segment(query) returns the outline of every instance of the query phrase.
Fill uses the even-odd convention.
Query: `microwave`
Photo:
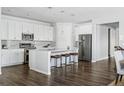
[[[25,33],[22,33],[22,40],[27,41],[33,41],[34,39],[34,34],[33,33],[29,34]]]

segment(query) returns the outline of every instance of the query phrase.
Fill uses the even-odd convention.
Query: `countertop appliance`
[[[83,34],[79,35],[79,60],[83,60],[90,61],[92,60],[92,35],[90,34]]]
[[[34,39],[34,34],[32,33],[30,34],[22,33],[22,40],[27,41],[33,41]]]

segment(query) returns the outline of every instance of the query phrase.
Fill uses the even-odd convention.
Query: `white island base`
[[[29,53],[29,65],[30,69],[44,74],[49,75],[51,74],[51,66],[55,66],[54,62],[56,61],[53,59],[51,59],[51,55],[56,55],[60,54],[60,55],[64,53],[76,52],[78,51],[71,50],[57,51],[53,50],[55,51],[45,50],[39,50],[35,49],[37,50],[30,50]],[[71,57],[71,61],[78,62],[78,56],[74,57]],[[60,59],[56,60],[59,61],[57,63],[57,67],[60,67]],[[62,59],[62,63],[65,63],[65,60],[63,56]],[[67,60],[67,64],[69,64],[69,57]]]
[[[29,53],[29,67],[30,69],[44,74],[49,75],[51,74],[51,71],[50,66],[51,68],[50,63],[50,58],[51,52],[50,51],[36,50],[30,50]]]

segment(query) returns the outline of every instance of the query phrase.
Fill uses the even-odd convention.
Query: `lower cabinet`
[[[24,50],[18,49],[5,49],[7,50],[2,50],[2,67],[7,66],[15,65],[22,64],[24,61]]]

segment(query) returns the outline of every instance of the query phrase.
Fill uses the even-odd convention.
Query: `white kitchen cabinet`
[[[84,23],[86,24],[77,25],[79,26],[75,27],[75,40],[78,41],[79,39],[79,35],[82,34],[92,34],[92,23]]]
[[[29,33],[27,34],[33,33],[33,24],[24,22],[21,22],[13,20],[8,20],[8,39],[11,40],[22,40],[22,33]]]
[[[38,33],[37,37],[38,35],[38,40],[44,40],[44,26],[43,25],[39,25],[39,29]]]
[[[1,39],[4,40],[22,40],[22,33],[25,33],[30,34],[34,33],[34,40],[47,41],[53,41],[53,28],[52,26],[40,24],[40,22],[38,23],[29,22],[22,20],[24,21],[20,21],[18,20],[5,17],[5,18],[3,17],[1,21],[2,21],[1,24],[2,25],[1,30]]]
[[[49,41],[53,41],[53,30],[54,28],[53,27],[49,27],[48,34],[48,39]]]
[[[22,27],[22,25],[23,27],[22,22],[16,21],[15,24],[15,40],[22,40],[22,29],[23,31]]]
[[[34,24],[33,27],[34,36],[34,40],[39,40],[39,25],[38,24]]]
[[[24,50],[20,49],[8,49],[6,50],[2,50],[2,66],[9,66],[13,65],[22,64],[24,61]]]
[[[9,64],[10,60],[9,62],[10,57],[9,59],[10,55],[9,57],[9,52],[5,50],[2,50],[1,54],[2,64],[1,62],[2,66],[8,66],[10,63]]]
[[[9,40],[21,40],[22,38],[22,22],[10,20],[8,20],[8,34]]]
[[[33,23],[23,22],[23,33],[32,34],[33,32]]]
[[[38,24],[34,24],[33,26],[34,34],[34,40],[48,41],[53,41],[53,27],[45,25]]]
[[[44,41],[47,41],[48,40],[48,36],[47,32],[48,30],[48,26],[44,25],[42,25],[42,30],[40,30],[42,34],[42,38],[40,38]]]
[[[16,61],[20,63],[24,62],[24,50],[20,50],[19,52],[18,50],[18,60],[20,61]]]
[[[16,24],[15,21],[11,20],[8,20],[8,39],[11,40],[15,40],[16,36],[15,35],[15,28]]]
[[[44,40],[44,31],[43,33],[44,29],[43,31],[43,25],[38,24],[34,24],[33,28],[34,32],[34,40]]]
[[[43,39],[45,41],[53,41],[53,27],[45,25],[43,27],[43,36],[44,34]]]
[[[8,23],[7,19],[1,19],[1,40],[7,40],[8,38]]]
[[[12,65],[21,64],[23,61],[24,63],[24,51],[22,50],[16,50],[18,49],[14,50],[13,52],[13,49],[10,53],[12,54],[10,55],[11,59],[10,60]]]
[[[48,41],[49,41],[49,40],[50,32],[49,34],[50,30],[50,27],[49,26],[45,26],[45,40]]]

